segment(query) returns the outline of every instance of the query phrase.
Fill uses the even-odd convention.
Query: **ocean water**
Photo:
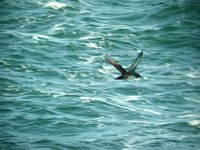
[[[87,0],[36,0],[32,1],[26,0],[1,0],[0,7],[0,150],[67,150],[162,150],[200,150],[200,2],[193,0],[98,0],[91,1]],[[115,80],[120,74],[114,67],[106,62],[104,56],[107,55],[115,59],[126,68],[130,66],[141,50],[145,53],[136,71],[143,77],[138,79],[130,78],[126,80]]]

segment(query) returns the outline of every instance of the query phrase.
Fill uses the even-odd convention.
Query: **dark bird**
[[[126,79],[130,76],[135,76],[133,77],[137,78],[141,77],[140,74],[136,73],[135,71],[142,58],[143,54],[143,52],[140,52],[134,62],[127,71],[119,64],[114,60],[105,56],[105,58],[107,61],[108,62],[114,66],[114,67],[122,74],[118,77],[114,79]]]

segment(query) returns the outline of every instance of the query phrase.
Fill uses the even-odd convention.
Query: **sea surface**
[[[1,0],[0,5],[0,150],[200,150],[200,1],[196,0],[55,0]],[[131,78],[124,80],[115,80],[120,74],[112,65],[106,62],[104,56],[110,57],[118,61],[124,67],[128,69],[140,51],[144,52],[143,57],[136,70],[142,77],[137,79]]]

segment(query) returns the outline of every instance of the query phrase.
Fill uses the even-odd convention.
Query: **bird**
[[[133,63],[128,70],[128,71],[125,69],[113,59],[106,56],[105,57],[106,61],[114,66],[114,67],[122,74],[118,77],[114,79],[120,80],[121,79],[126,79],[130,76],[135,76],[133,77],[137,78],[141,77],[140,74],[136,73],[135,71],[142,58],[143,54],[143,51],[141,51],[138,55],[134,62]]]

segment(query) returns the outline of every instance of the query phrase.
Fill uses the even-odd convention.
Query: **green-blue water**
[[[0,150],[36,150],[40,149],[71,150],[160,150],[199,150],[200,146],[200,2],[193,0],[95,0],[62,0],[58,1],[40,0],[29,1],[25,0],[1,0],[0,5]],[[113,80],[121,74],[111,65],[106,62],[104,56],[107,55],[119,61],[127,69],[140,51],[144,51],[144,56],[136,71],[144,77],[137,79],[131,78],[127,80]]]

